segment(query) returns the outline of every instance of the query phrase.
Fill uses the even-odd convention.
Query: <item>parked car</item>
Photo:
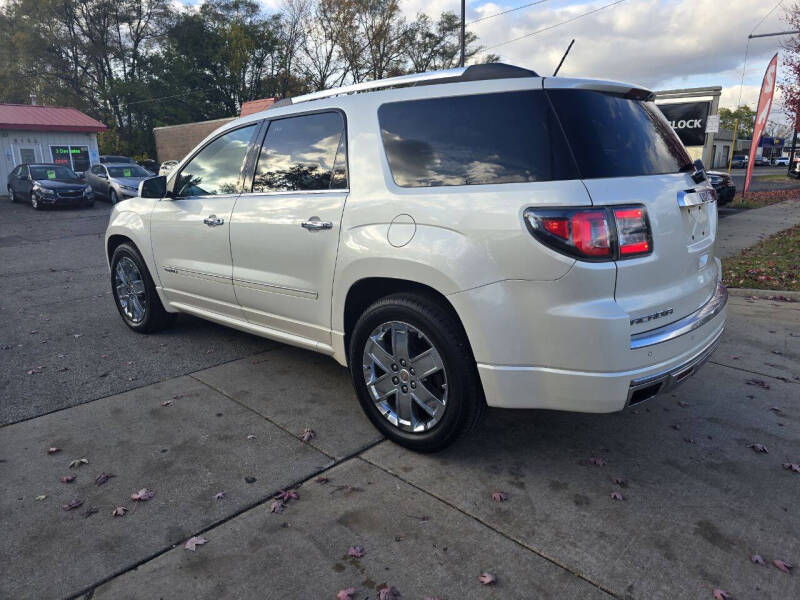
[[[787,156],[778,156],[780,157],[775,157],[771,160],[771,164],[774,166],[788,166],[789,164],[789,157]]]
[[[800,178],[800,155],[796,155],[793,159],[792,166],[789,170],[788,175],[793,177]]]
[[[116,164],[123,163],[127,163],[136,164],[136,161],[129,157],[114,155],[100,155],[99,159],[101,164],[112,163]]]
[[[159,164],[155,160],[149,159],[145,159],[137,162],[137,164],[145,169],[154,175],[159,172]]]
[[[298,97],[228,123],[209,136],[169,174],[144,181],[141,195],[112,210],[105,240],[113,294],[122,320],[135,332],[150,333],[169,325],[175,312],[183,312],[331,356],[349,368],[358,399],[370,420],[387,438],[418,451],[440,450],[477,422],[485,405],[512,408],[541,408],[600,413],[621,410],[666,392],[695,372],[715,348],[724,329],[727,295],[714,251],[717,219],[715,196],[699,162],[694,163],[647,91],[627,84],[564,78],[542,78],[528,69],[492,64],[393,78]],[[629,147],[650,147],[651,152],[620,152]]]
[[[138,186],[140,182],[153,176],[153,174],[137,164],[126,163],[110,164],[97,164],[92,166],[85,176],[87,182],[98,196],[108,199],[111,204],[116,204],[119,200],[124,200],[138,195]]]
[[[716,193],[719,206],[731,202],[736,195],[736,187],[731,176],[727,172],[712,171],[708,171],[707,176]]]
[[[745,155],[734,155],[732,159],[731,166],[734,168],[743,168],[747,166],[749,159],[749,157]]]
[[[162,175],[168,175],[174,168],[180,162],[175,160],[167,160],[162,163],[157,174]]]
[[[47,206],[82,205],[91,207],[94,203],[94,197],[91,188],[71,169],[62,165],[42,163],[19,165],[12,170],[7,179],[7,192],[12,202],[22,201],[29,202],[34,209],[40,210]]]
[[[757,156],[754,160],[754,167],[763,166],[769,166],[770,164],[770,159],[766,157],[761,156]]]

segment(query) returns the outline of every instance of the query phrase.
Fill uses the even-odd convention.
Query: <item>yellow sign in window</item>
[[[56,171],[54,170],[47,170],[47,175],[48,179],[55,179],[56,177]]]

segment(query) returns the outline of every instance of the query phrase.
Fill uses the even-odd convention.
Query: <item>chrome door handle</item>
[[[224,224],[224,219],[218,217],[212,214],[204,219],[203,222],[207,225],[211,227],[219,226]]]
[[[332,229],[333,225],[331,221],[322,221],[317,217],[312,217],[307,221],[302,221],[300,226],[311,232]]]

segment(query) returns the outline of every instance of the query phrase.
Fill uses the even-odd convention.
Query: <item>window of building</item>
[[[88,146],[58,145],[60,146],[50,146],[52,161],[53,163],[67,167],[77,172],[84,172],[88,171],[90,167],[89,150]]]

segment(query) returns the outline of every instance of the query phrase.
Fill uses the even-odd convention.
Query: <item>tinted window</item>
[[[629,99],[601,92],[584,90],[550,90],[549,94],[563,126],[577,162],[581,176],[586,179],[597,178],[647,175],[677,172],[691,168],[691,160],[682,144],[658,108],[652,103]]]
[[[70,169],[62,166],[36,166],[30,168],[32,179],[37,180],[60,179],[78,179],[77,175]]]
[[[151,174],[143,168],[137,165],[131,164],[130,166],[120,167],[108,167],[108,172],[111,177],[149,177]]]
[[[234,130],[218,138],[206,146],[183,168],[176,181],[175,188],[177,196],[198,196],[236,193],[239,189],[240,172],[252,137],[256,129],[256,124]]]
[[[400,186],[412,187],[530,182],[572,178],[576,177],[563,137],[546,96],[539,90],[397,102],[381,106],[378,113],[383,141],[394,180]]]
[[[259,159],[253,185],[253,192],[338,189],[347,187],[346,174],[346,148],[343,117],[339,112],[306,115],[271,121]]]

